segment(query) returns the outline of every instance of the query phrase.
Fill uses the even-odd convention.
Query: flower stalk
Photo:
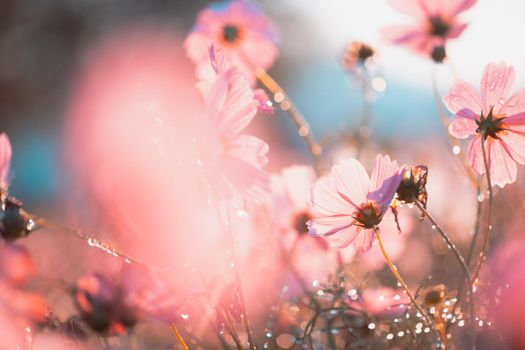
[[[299,134],[307,145],[313,160],[316,173],[319,175],[323,174],[325,169],[322,157],[322,147],[317,141],[312,131],[310,126],[304,116],[290,99],[282,87],[263,69],[255,69],[255,74],[260,83],[270,91],[273,95],[274,100],[278,103],[283,111],[286,111],[297,128]]]
[[[422,213],[432,224],[435,229],[440,235],[443,240],[447,246],[453,253],[464,274],[464,276],[468,282],[470,319],[472,328],[471,341],[474,350],[475,347],[475,340],[476,336],[474,327],[476,318],[475,317],[475,305],[474,292],[473,288],[471,275],[468,267],[463,257],[455,245],[450,238],[442,228],[418,200],[414,197],[414,203]]]
[[[389,256],[385,249],[377,227],[374,227],[374,235],[378,242],[380,249],[385,260],[392,273],[396,279],[398,283],[404,290],[406,294],[409,298],[411,302],[416,309],[422,316],[423,323],[432,330],[432,333],[437,341],[440,340],[440,336],[436,331],[426,312],[425,312],[417,302],[412,294],[409,289],[408,286],[400,274],[397,268],[392,261]]]
[[[487,152],[485,148],[485,132],[481,130],[481,144],[483,160],[484,164],[487,183],[489,196],[487,215],[487,231],[485,235],[481,251],[479,257],[478,262],[474,271],[472,283],[475,287],[479,283],[478,276],[483,263],[486,258],[489,243],[490,235],[492,231],[492,219],[493,197],[492,183],[490,175],[490,168],[488,162]]]
[[[180,333],[177,328],[174,322],[171,325],[171,328],[177,339],[180,345],[183,350],[189,350],[189,349]]]

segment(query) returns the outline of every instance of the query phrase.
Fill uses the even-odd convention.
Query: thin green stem
[[[477,205],[476,214],[476,219],[474,229],[474,233],[471,241],[469,247],[467,255],[466,260],[467,265],[470,266],[474,250],[480,230],[481,225],[482,207],[482,201],[478,200],[478,198],[476,198]],[[478,181],[477,193],[477,197],[478,197],[481,191],[479,182]]]
[[[132,263],[143,267],[149,270],[149,267],[128,255],[115,248],[110,244],[85,233],[79,229],[74,229],[33,214],[23,211],[22,214],[35,223],[37,227],[45,228],[54,231],[63,233],[67,235],[81,240],[87,243],[91,246],[99,249],[107,253],[123,260],[127,263]]]
[[[189,350],[189,349],[183,338],[177,328],[174,322],[171,325],[171,328],[177,339],[180,345],[183,350]]]
[[[397,267],[393,263],[385,249],[377,227],[374,227],[374,235],[378,242],[380,249],[385,260],[392,273],[396,279],[398,283],[404,290],[406,294],[409,298],[412,304],[421,315],[425,326],[432,330],[432,333],[437,341],[439,341],[440,337],[429,318],[427,314],[416,301],[409,289],[408,286],[398,271]]]
[[[290,118],[297,128],[299,134],[307,145],[313,160],[315,169],[318,175],[324,174],[325,168],[322,158],[322,148],[316,139],[309,124],[304,116],[292,101],[281,86],[263,69],[256,69],[255,74],[260,83],[272,93],[275,101],[279,104],[281,109],[287,112]]]
[[[487,252],[489,243],[490,235],[492,228],[492,217],[493,199],[493,195],[492,184],[490,174],[490,168],[488,160],[487,152],[485,149],[485,133],[482,131],[480,135],[481,139],[481,143],[482,153],[484,164],[488,189],[489,194],[489,198],[487,216],[487,231],[485,236],[477,265],[474,271],[472,284],[476,285],[478,282],[478,276],[482,265],[486,257]]]
[[[470,320],[472,329],[471,340],[472,345],[472,349],[475,349],[476,338],[475,327],[475,305],[474,294],[470,272],[468,266],[465,261],[463,257],[455,245],[450,238],[442,228],[436,221],[433,217],[416,198],[413,198],[415,204],[424,216],[431,222],[433,226],[447,245],[447,246],[453,253],[464,274],[464,276],[468,282],[469,289],[469,293],[470,301],[469,299]]]
[[[466,259],[465,263],[469,268],[472,258],[473,254],[479,235],[481,225],[482,207],[482,202],[476,198],[477,205],[476,216],[476,220],[474,226],[474,232],[472,238],[470,242]],[[465,279],[462,279],[460,284],[458,288],[457,300],[460,300],[462,298],[464,290],[464,285]],[[454,303],[454,305],[451,314],[454,315],[457,309],[459,303]],[[478,181],[477,194],[477,198],[480,193],[480,185]],[[447,329],[453,324],[448,322]],[[472,281],[467,281],[468,285],[472,284]]]

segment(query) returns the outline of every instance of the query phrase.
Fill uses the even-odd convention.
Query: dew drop
[[[306,137],[310,132],[309,128],[305,126],[301,126],[298,130],[298,134],[302,137]]]
[[[248,218],[249,215],[248,212],[247,212],[243,210],[238,210],[237,213],[238,216],[243,219]]]
[[[283,100],[284,102],[284,94],[280,92],[277,92],[274,96],[274,100],[278,103],[282,102]]]

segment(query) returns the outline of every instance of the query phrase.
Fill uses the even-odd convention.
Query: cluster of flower
[[[479,261],[473,269],[469,266],[471,258],[465,259],[447,234],[427,211],[427,165],[401,166],[387,155],[377,154],[370,176],[359,159],[345,159],[327,170],[322,148],[315,138],[309,125],[285,92],[267,72],[278,55],[276,28],[257,5],[247,0],[232,0],[203,8],[184,44],[187,54],[197,66],[198,86],[203,96],[201,119],[206,123],[194,143],[203,181],[209,186],[219,219],[225,228],[230,226],[229,213],[232,203],[255,203],[266,207],[273,228],[280,233],[285,267],[293,276],[299,288],[290,298],[280,298],[272,310],[264,332],[264,346],[326,348],[446,348],[451,342],[451,324],[470,331],[472,338],[464,343],[476,348],[476,327],[483,324],[475,298],[476,288],[480,285],[479,272],[487,253],[492,213],[492,185],[502,187],[517,180],[517,163],[525,164],[525,91],[510,94],[515,75],[513,67],[503,63],[487,65],[481,79],[480,94],[467,82],[455,82],[443,100],[453,117],[446,127],[455,139],[471,138],[464,167],[478,174],[479,187],[485,174],[490,198],[487,217],[487,230]],[[125,265],[117,276],[96,272],[80,277],[70,292],[80,317],[93,331],[105,336],[126,334],[141,319],[155,319],[171,324],[182,349],[188,347],[176,326],[183,300],[172,301],[173,291],[156,273],[99,241],[81,234],[77,236],[122,259]],[[0,233],[5,243],[0,251],[0,305],[3,314],[15,321],[13,327],[22,329],[13,344],[27,343],[33,326],[61,329],[64,333],[86,339],[83,328],[71,320],[61,322],[51,314],[42,297],[24,292],[20,288],[34,273],[35,266],[27,250],[13,242],[41,227],[61,229],[24,210],[22,204],[8,193],[11,147],[6,134],[0,136]],[[419,208],[421,219],[428,218],[454,256],[464,274],[459,291],[449,292],[449,287],[439,284],[412,292],[393,262],[401,252],[406,235],[398,236],[395,231],[409,230],[411,223],[398,208],[404,205]],[[477,0],[390,0],[394,8],[416,19],[418,25],[387,27],[382,34],[388,42],[402,45],[439,63],[447,61],[446,46],[449,40],[457,38],[468,26],[458,20],[458,15],[475,4]],[[281,174],[269,175],[264,169],[268,161],[269,146],[262,140],[244,132],[258,113],[275,113],[274,103],[291,117],[313,158],[314,166],[294,166],[283,169]],[[225,349],[231,346],[257,348],[257,335],[249,321],[240,278],[233,260],[235,280],[220,292],[208,291],[201,293],[214,311],[217,335]],[[362,78],[377,50],[364,43],[355,42],[348,45],[343,58],[344,68]],[[357,261],[372,270],[380,270],[387,264],[397,283],[397,289],[387,288],[383,282],[376,287],[367,287],[352,275],[352,260]],[[469,292],[463,299],[464,285]]]

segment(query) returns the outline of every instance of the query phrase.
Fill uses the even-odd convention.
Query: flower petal
[[[353,224],[354,219],[349,215],[335,215],[329,216],[316,217],[310,220],[307,224],[309,230],[309,234],[313,236],[321,236],[325,237],[332,236],[338,234],[340,231],[354,225]]]
[[[269,147],[265,142],[254,136],[248,135],[240,135],[234,140],[228,144],[228,149],[227,153],[237,158],[241,159],[254,166],[262,169],[268,162],[267,154],[269,149]]]
[[[485,168],[482,154],[481,145],[481,137],[478,135],[470,141],[468,148],[468,159],[471,166],[477,173],[481,175],[485,173]]]
[[[449,125],[448,129],[450,134],[456,138],[463,139],[475,134],[477,129],[477,125],[475,122],[477,115],[469,109],[466,108],[461,110],[454,116]]]
[[[309,166],[300,166],[296,165],[283,169],[282,174],[282,180],[287,191],[288,196],[296,211],[307,209],[307,200],[310,194],[311,188],[316,178],[314,170]]]
[[[256,114],[257,110],[252,91],[248,82],[236,69],[232,68],[223,75],[219,75],[219,79],[224,79],[228,81],[228,92],[227,97],[220,114],[218,118],[218,126],[219,132],[227,138],[239,134],[242,130],[248,126]]]
[[[452,26],[452,27],[447,34],[447,38],[450,39],[454,39],[460,36],[463,32],[468,26],[468,24],[464,23],[459,23],[461,24],[456,24]]]
[[[439,1],[441,13],[444,15],[452,17],[470,8],[475,4],[476,4],[477,0],[447,0],[445,1]]]
[[[370,185],[370,180],[366,171],[363,167],[360,162],[354,159],[348,159],[350,160],[343,161],[332,167],[331,174],[337,191],[340,197],[354,206],[358,207],[367,200],[367,192]]]
[[[372,245],[374,238],[375,238],[373,229],[363,229],[356,238],[354,242],[355,247],[357,248],[357,251],[361,252],[365,252],[369,251],[372,247]]]
[[[332,174],[328,174],[319,179],[313,186],[309,200],[316,216],[351,215],[357,208],[357,206],[344,199],[339,194],[335,184]]]
[[[513,94],[510,98],[506,100],[504,104],[501,108],[499,112],[500,114],[504,114],[508,117],[521,113],[525,112],[525,88]]]
[[[443,101],[449,110],[451,112],[455,114],[462,110],[466,108],[472,111],[480,113],[482,109],[482,104],[481,99],[479,95],[476,91],[473,86],[466,82],[461,81],[457,81],[451,88],[449,92],[443,99]]]
[[[390,203],[401,181],[405,167],[399,167],[396,161],[392,161],[389,156],[377,155],[374,169],[371,176],[370,186],[368,190],[367,199],[376,201],[381,208],[385,209]]]
[[[421,5],[421,1],[417,0],[389,0],[389,4],[396,10],[407,15],[418,19],[422,19],[426,17],[425,9]]]
[[[492,185],[501,187],[502,188],[506,185],[516,181],[517,171],[517,167],[515,161],[511,156],[509,151],[506,147],[504,143],[498,140],[490,142],[490,156],[489,163],[491,174]]]
[[[233,154],[227,153],[222,158],[220,161],[220,165],[222,172],[225,176],[225,180],[230,184],[225,184],[219,188],[223,194],[227,194],[232,187],[244,196],[256,202],[262,202],[268,200],[267,196],[270,191],[270,182],[269,175],[265,172],[260,167]]]
[[[482,76],[480,90],[481,88],[481,95],[485,114],[489,113],[491,107],[494,107],[494,112],[497,114],[505,102],[505,100],[514,82],[515,76],[515,72],[513,66],[507,66],[505,62],[500,62],[499,64],[491,63],[488,64],[485,69]]]
[[[352,244],[356,238],[360,234],[361,228],[354,225],[345,227],[341,227],[341,229],[337,231],[337,234],[333,234],[325,237],[328,243],[332,246],[340,248],[345,248]]]
[[[511,156],[504,143],[499,140],[496,140],[489,137],[485,143],[488,167],[490,170],[490,174],[492,185],[495,186],[503,187],[507,184],[515,182],[517,173],[517,169],[515,161]],[[468,152],[469,154],[469,162],[476,172],[481,175],[485,173],[485,167],[481,145],[481,137],[478,136],[471,141]]]
[[[512,129],[508,129],[507,131],[500,133],[500,136],[505,145],[506,150],[508,150],[513,159],[519,163],[525,165],[525,132],[516,131]],[[522,126],[525,127],[525,125]]]
[[[439,45],[441,40],[436,40],[427,34],[428,33],[418,26],[402,25],[395,25],[391,26],[387,26],[381,30],[381,36],[383,40],[389,43],[402,45],[419,54],[425,55],[429,55],[434,46]]]

